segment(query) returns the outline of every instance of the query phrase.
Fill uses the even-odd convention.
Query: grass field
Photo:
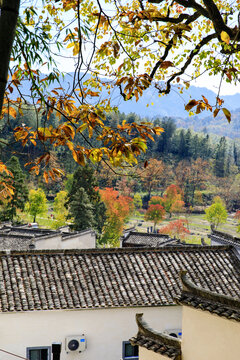
[[[205,218],[205,214],[193,214],[187,215],[183,214],[179,216],[174,216],[170,219],[165,219],[157,225],[157,229],[162,228],[160,227],[167,225],[171,221],[177,220],[179,218],[188,220],[188,227],[190,234],[186,235],[184,240],[188,243],[200,244],[203,237],[206,243],[210,244],[210,241],[208,237],[210,233],[210,227],[208,222]],[[153,223],[149,221],[144,221],[144,215],[139,214],[130,218],[128,222],[124,227],[127,228],[135,227],[135,230],[141,232],[147,232],[147,228],[153,227]],[[234,236],[240,237],[240,235],[236,231],[238,222],[234,219],[233,215],[230,214],[227,219],[226,223],[218,227],[218,230],[225,232]],[[36,221],[40,227],[45,228],[54,229],[57,225],[55,220],[51,218],[50,214],[52,213],[51,208],[48,203],[49,210],[48,214],[42,215],[37,216]],[[33,217],[28,214],[24,213],[19,213],[18,215],[22,223],[29,223],[33,222]]]
[[[168,225],[169,221],[173,221],[180,218],[188,220],[188,228],[190,232],[185,238],[185,241],[189,243],[197,243],[195,244],[201,243],[201,238],[204,238],[204,241],[210,244],[208,236],[210,233],[210,226],[208,222],[205,218],[205,214],[193,214],[185,216],[185,214],[175,217],[174,216],[170,219],[166,219],[157,225],[157,230],[163,226]],[[153,222],[145,221],[144,216],[132,217],[127,224],[126,227],[135,227],[136,231],[143,232],[147,232],[147,228],[153,226]],[[220,225],[217,230],[225,232],[237,237],[240,236],[236,231],[238,222],[233,218],[233,215],[229,215],[226,224]]]

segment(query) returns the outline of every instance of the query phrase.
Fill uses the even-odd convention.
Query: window
[[[30,360],[50,360],[50,347],[31,347],[27,348],[27,359]]]
[[[138,358],[138,346],[132,346],[130,342],[128,341],[124,341],[123,344],[123,352],[122,356],[123,360],[137,360]]]

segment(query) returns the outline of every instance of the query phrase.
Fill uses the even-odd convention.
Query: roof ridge
[[[153,233],[140,232],[136,231],[130,231],[127,236],[132,235],[148,236],[163,237],[169,238],[171,237],[167,234]]]
[[[219,303],[219,304],[240,309],[240,299],[238,299],[225,295],[213,292],[203,288],[195,285],[188,279],[187,275],[187,271],[183,270],[181,271],[180,272],[180,277],[182,282],[183,288],[182,294],[176,300],[177,303],[181,302],[181,297],[185,292],[185,294],[194,295],[206,301],[207,300],[213,302]]]
[[[235,241],[240,242],[240,238],[224,232],[217,230],[212,230],[211,235],[220,236],[227,240],[237,240]]]
[[[194,246],[190,245],[181,246],[183,245],[175,245],[163,247],[156,248],[150,247],[143,247],[145,248],[137,247],[111,248],[101,248],[79,249],[45,249],[23,250],[11,250],[6,252],[6,250],[0,250],[0,256],[9,255],[38,255],[42,254],[43,255],[50,254],[54,255],[55,254],[74,254],[72,253],[83,254],[120,253],[131,253],[154,252],[164,252],[179,251],[187,252],[189,251],[194,252],[198,251],[203,252],[217,250],[221,251],[226,250],[232,250],[234,246],[230,245],[212,245],[214,246],[206,245],[205,246],[199,245]]]
[[[181,349],[181,340],[177,338],[173,337],[169,335],[158,332],[150,328],[146,322],[142,319],[143,315],[143,313],[137,313],[136,316],[136,320],[138,327],[138,335],[143,335],[152,339],[162,344],[173,347],[179,349]]]

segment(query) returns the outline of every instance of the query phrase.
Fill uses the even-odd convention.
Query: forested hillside
[[[106,162],[98,163],[92,157],[89,162],[90,167],[79,166],[66,149],[61,146],[55,147],[49,143],[47,149],[51,154],[52,165],[63,170],[64,176],[60,178],[50,176],[46,183],[40,172],[39,176],[28,171],[29,167],[24,165],[33,158],[41,154],[41,147],[36,147],[34,143],[22,146],[17,143],[9,130],[16,127],[19,116],[15,118],[6,118],[1,130],[1,160],[6,162],[13,152],[19,161],[18,169],[19,176],[10,181],[15,188],[19,188],[19,193],[23,193],[23,181],[19,182],[18,178],[26,179],[27,189],[24,188],[24,194],[29,192],[29,200],[24,208],[27,195],[17,199],[13,204],[10,215],[8,203],[3,204],[0,214],[0,220],[19,219],[21,210],[27,212],[36,219],[36,214],[31,210],[35,203],[35,198],[39,196],[46,196],[50,203],[55,198],[54,205],[50,205],[49,211],[54,213],[53,227],[64,225],[66,221],[72,222],[73,229],[80,230],[89,226],[95,228],[99,237],[99,244],[109,243],[116,246],[125,222],[134,214],[141,214],[148,221],[153,222],[155,227],[160,220],[176,218],[177,214],[184,213],[186,218],[189,212],[198,213],[203,213],[205,208],[211,204],[216,196],[220,197],[230,212],[240,210],[240,144],[238,139],[234,140],[226,137],[209,134],[206,130],[202,132],[196,132],[190,129],[178,128],[175,120],[167,117],[150,119],[155,125],[163,128],[164,132],[159,136],[147,140],[147,149],[139,158],[139,162],[133,166],[124,166],[112,169],[111,163]],[[106,114],[107,123],[113,127],[117,127],[124,120],[129,124],[136,126],[149,120],[132,113],[128,114],[114,112]],[[168,233],[179,232],[187,233],[185,217],[167,225],[161,230]],[[31,127],[33,122],[38,121],[32,107],[28,105],[24,110],[23,120],[25,127]],[[45,122],[54,125],[58,120],[53,112],[48,120],[45,115],[40,113],[38,117],[39,127],[44,127]],[[77,133],[77,142],[79,146],[88,146],[83,137]],[[93,134],[90,142],[94,145],[97,136]],[[46,212],[47,208],[45,204],[39,214]],[[9,170],[16,171],[9,164]],[[135,134],[129,133],[129,139]],[[17,160],[11,159],[10,163]],[[79,213],[84,214],[79,217]]]
[[[194,116],[190,118],[181,119],[179,118],[176,119],[177,126],[185,128],[190,128],[198,132],[203,132],[211,134],[216,134],[220,136],[224,136],[229,137],[233,139],[239,139],[240,129],[240,108],[239,108],[231,112],[231,122],[229,123],[226,122],[226,118],[223,113],[219,113],[215,119],[212,115],[213,114],[209,114],[209,116],[203,117]]]

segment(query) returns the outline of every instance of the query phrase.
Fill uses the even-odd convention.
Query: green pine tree
[[[217,146],[215,156],[214,168],[214,172],[217,177],[224,177],[226,172],[225,164],[226,158],[226,154],[227,146],[226,139],[225,137],[221,137],[219,144]]]
[[[72,196],[72,200],[69,206],[69,213],[74,219],[74,224],[73,229],[79,231],[84,230],[88,228],[91,228],[95,226],[95,221],[93,213],[93,206],[90,202],[89,198],[84,188],[80,187]]]
[[[94,169],[87,165],[83,167],[80,167],[74,172],[66,204],[71,209],[71,203],[76,200],[75,193],[81,188],[83,188],[87,195],[90,203],[92,205],[94,217],[94,228],[98,231],[99,235],[102,231],[103,226],[106,220],[106,208],[104,204],[101,200],[100,195],[97,189],[98,185],[97,179],[94,174]]]
[[[17,210],[24,211],[25,204],[28,198],[28,189],[26,185],[25,176],[21,168],[18,158],[13,155],[6,164],[9,171],[10,170],[13,176],[13,177],[8,178],[14,188],[14,193],[11,199],[9,198],[6,204],[2,204],[2,211],[0,215],[0,220],[9,220],[13,221],[17,214]]]

